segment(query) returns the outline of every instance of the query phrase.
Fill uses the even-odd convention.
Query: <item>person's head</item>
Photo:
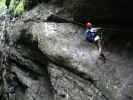
[[[89,22],[86,22],[85,26],[87,27],[85,28],[91,28],[92,26],[93,25]]]

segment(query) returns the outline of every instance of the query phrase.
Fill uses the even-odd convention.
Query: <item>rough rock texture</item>
[[[55,4],[62,5],[64,8],[74,16],[76,20],[80,21],[91,20],[92,22],[96,22],[100,24],[106,24],[111,23],[121,25],[123,25],[123,23],[127,23],[128,25],[132,25],[133,17],[132,19],[133,15],[132,13],[131,15],[132,4],[133,2],[130,0],[100,0],[101,1],[93,0],[50,0]]]
[[[128,58],[124,56],[121,56],[112,52],[105,51],[105,55],[107,59],[106,63],[102,64],[102,61],[98,59],[99,55],[97,48],[93,44],[89,44],[85,39],[83,33],[84,29],[74,24],[66,23],[61,23],[49,22],[46,20],[50,15],[48,10],[51,9],[43,5],[41,5],[34,9],[29,12],[25,13],[21,19],[19,18],[12,22],[11,23],[9,19],[5,20],[6,16],[1,22],[4,24],[0,26],[3,30],[0,31],[1,39],[0,41],[1,45],[0,55],[1,59],[0,74],[0,99],[3,100],[133,100],[133,84],[132,77],[133,79],[132,71],[133,73],[132,63],[133,57]],[[51,12],[55,13],[57,9],[52,9]],[[1,27],[5,25],[5,23],[7,27]]]
[[[131,12],[132,8],[133,10],[132,3],[133,3],[132,0],[99,0],[101,1],[93,0],[58,0],[18,0],[1,0],[0,3],[0,8],[4,9],[6,8],[10,8],[11,11],[14,15],[21,14],[24,10],[33,8],[33,7],[39,3],[44,2],[46,2],[56,4],[59,6],[65,7],[63,8],[66,9],[67,13],[69,12],[70,14],[74,16],[75,19],[79,21],[92,20],[93,22],[97,22],[101,24],[106,23],[114,23],[120,25],[122,24],[122,26],[124,22],[128,24],[127,26],[132,25],[133,19],[133,15]]]
[[[118,99],[122,92],[122,96],[124,91],[120,91],[123,86],[123,81],[126,81],[127,78],[132,76],[131,71],[132,73],[132,63],[127,61],[128,65],[121,64],[121,62],[125,62],[118,56],[113,56],[113,54],[108,58],[114,60],[114,62],[109,61],[103,65],[101,65],[97,64],[98,55],[99,55],[97,50],[88,45],[86,41],[84,41],[83,35],[80,33],[83,33],[81,29],[76,26],[74,26],[70,24],[60,23],[62,24],[48,23],[37,23],[32,26],[31,33],[37,33],[38,38],[39,46],[42,52],[48,56],[49,60],[59,66],[63,66],[67,69],[72,71],[72,72],[89,81],[92,81],[92,84],[100,90],[107,99],[112,100]],[[125,70],[123,71],[125,72],[121,72],[121,69]],[[115,61],[115,57],[116,59],[116,64]],[[67,30],[67,32],[64,31]],[[64,27],[66,28],[61,28]],[[75,31],[73,30],[76,29]]]

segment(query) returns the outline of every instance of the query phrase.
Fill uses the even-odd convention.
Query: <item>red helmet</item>
[[[91,28],[92,26],[93,25],[89,22],[88,22],[84,25],[88,28]]]

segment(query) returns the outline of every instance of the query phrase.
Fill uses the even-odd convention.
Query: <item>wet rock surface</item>
[[[74,24],[66,23],[62,23],[48,22],[47,19],[50,15],[48,9],[52,8],[51,12],[54,13],[58,12],[61,9],[57,8],[53,9],[52,6],[49,8],[43,5],[39,5],[38,7],[26,13],[20,18],[16,19],[12,22],[10,22],[10,19],[6,20],[6,27],[0,26],[0,27],[4,29],[0,31],[1,38],[0,42],[1,48],[0,53],[1,51],[1,60],[0,95],[0,99],[3,100],[132,100],[133,98],[132,90],[133,88],[132,74],[133,70],[132,65],[132,57],[129,59],[126,57],[107,51],[105,51],[105,55],[108,59],[105,64],[101,64],[101,62],[99,59],[99,54],[97,49],[94,44],[89,44],[85,39],[83,34],[84,30],[80,27]],[[8,42],[2,42],[2,38],[3,41],[8,40]],[[5,19],[0,21],[4,23]],[[5,34],[5,30],[7,30]],[[7,36],[4,35],[7,34]]]

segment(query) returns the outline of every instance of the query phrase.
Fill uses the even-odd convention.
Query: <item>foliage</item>
[[[27,2],[25,2],[29,0],[0,0],[0,11],[2,11],[8,8],[12,15],[17,16],[15,15],[19,15],[25,11],[25,6]],[[8,2],[8,6],[7,4]]]
[[[24,13],[25,7],[25,0],[21,0],[17,6],[16,7],[13,13],[15,14],[13,15],[20,15],[23,11]]]
[[[7,8],[6,4],[6,0],[0,0],[0,11],[1,11]]]
[[[43,2],[47,2],[50,0],[0,0],[0,12],[2,10],[9,9],[10,13],[14,16],[16,16],[17,14],[17,16],[22,14],[25,10],[28,10],[32,8],[38,4],[39,3]]]
[[[20,15],[21,13],[25,11],[25,0],[19,0],[21,1],[17,0],[11,0],[9,7],[10,12],[11,10],[12,15],[17,16],[15,15]]]

